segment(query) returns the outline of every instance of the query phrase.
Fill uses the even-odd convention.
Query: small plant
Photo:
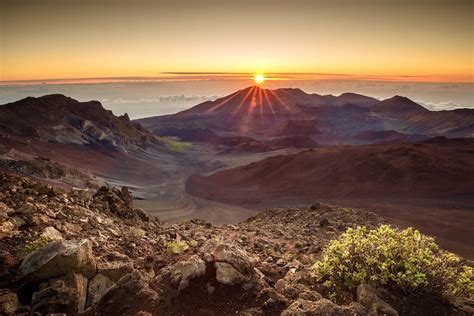
[[[383,225],[376,229],[369,230],[365,227],[350,228],[336,240],[332,240],[324,249],[321,260],[315,263],[313,267],[315,275],[332,296],[341,291],[354,291],[359,284],[364,283],[408,294],[418,292],[438,294],[451,294],[459,296],[470,297],[474,296],[473,268],[463,265],[460,258],[439,248],[432,238],[424,235],[412,228],[401,230]]]
[[[145,236],[146,232],[142,229],[134,227],[131,227],[130,230],[130,232],[134,237],[139,238],[143,238]]]
[[[184,251],[189,248],[188,244],[186,241],[180,240],[181,241],[177,241],[165,242],[164,246],[165,246],[167,252],[170,253],[174,254],[178,254]]]
[[[29,254],[37,250],[42,248],[48,244],[49,243],[49,239],[45,236],[40,236],[40,237],[33,241],[26,244],[25,247],[25,251],[28,255]]]

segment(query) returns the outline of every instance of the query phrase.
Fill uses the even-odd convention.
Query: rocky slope
[[[71,315],[280,315],[419,315],[419,306],[425,306],[425,311],[432,315],[468,315],[470,302],[451,298],[409,297],[391,294],[363,285],[337,304],[327,299],[324,290],[313,278],[310,268],[327,242],[335,238],[347,228],[361,225],[375,227],[386,222],[376,214],[314,203],[310,209],[273,209],[264,211],[240,224],[217,226],[197,219],[177,224],[164,224],[133,207],[132,197],[127,188],[118,189],[102,187],[94,194],[77,190],[69,191],[39,184],[23,178],[0,174],[0,311],[1,315],[63,313]]]
[[[66,186],[82,188],[97,188],[105,183],[103,181],[86,170],[70,167],[60,163],[53,161],[49,158],[25,154],[12,149],[3,148],[0,145],[0,171],[13,173],[29,177],[36,179],[40,179],[45,182],[59,186]]]
[[[29,140],[38,140],[48,142],[85,145],[93,145],[109,149],[124,151],[138,147],[143,147],[148,142],[154,141],[155,137],[137,123],[131,122],[127,114],[117,117],[111,111],[105,110],[98,101],[80,102],[60,94],[53,94],[36,98],[30,97],[14,102],[0,106],[0,133],[3,138],[10,137]]]

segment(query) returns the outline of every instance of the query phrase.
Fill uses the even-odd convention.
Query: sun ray
[[[212,112],[218,109],[234,98],[242,92],[242,90],[235,93],[218,104],[207,110],[207,112]]]
[[[250,100],[251,100],[250,106],[248,108],[247,114],[243,123],[242,129],[241,132],[246,133],[248,130],[249,121],[250,121],[253,110],[255,106],[255,98],[257,87],[254,87],[251,98]]]
[[[277,122],[279,121],[273,108],[273,106],[269,98],[267,93],[267,89],[264,89],[263,92],[263,94],[267,102],[269,108],[274,118]]]
[[[263,129],[264,127],[264,119],[263,106],[263,102],[262,89],[261,87],[258,91],[258,102],[260,110],[260,119],[262,127]]]
[[[280,98],[273,90],[268,90],[277,100],[280,103],[284,106],[286,110],[291,111],[291,108],[287,105],[285,101]]]
[[[232,114],[232,116],[236,115],[249,96],[253,91],[253,90],[257,88],[254,86],[250,88],[247,93],[241,101],[235,110]]]

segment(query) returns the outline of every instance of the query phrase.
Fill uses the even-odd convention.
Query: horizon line
[[[130,83],[143,83],[157,81],[184,81],[207,80],[245,80],[252,79],[255,73],[249,72],[214,72],[192,71],[167,71],[165,72],[160,72],[158,76],[110,76],[82,77],[31,79],[0,80],[0,86],[16,85],[43,84],[83,84],[129,82]],[[327,80],[344,80],[367,81],[405,82],[450,83],[466,83],[470,84],[474,83],[474,75],[466,75],[454,74],[442,75],[438,74],[418,75],[377,75],[334,73],[302,72],[261,72],[266,76],[266,80],[286,80],[290,81]]]

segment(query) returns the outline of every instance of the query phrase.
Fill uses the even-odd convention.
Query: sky
[[[29,96],[61,93],[82,101],[97,100],[116,114],[128,113],[133,118],[174,113],[207,100],[213,100],[254,84],[252,78],[257,73],[266,74],[265,88],[298,87],[309,93],[338,95],[345,92],[355,92],[382,99],[397,95],[404,95],[432,110],[446,110],[463,107],[474,108],[474,1],[468,0],[250,0],[171,0],[0,0],[0,105]]]
[[[466,0],[334,0],[330,1],[304,0],[281,1],[251,0],[219,1],[199,0],[148,1],[142,0],[94,0],[0,0],[0,81],[127,77],[157,77],[172,78],[185,77],[192,73],[194,77],[213,75],[217,72],[229,76],[238,73],[279,73],[296,75],[313,74],[332,76],[352,76],[356,79],[372,79],[442,82],[473,82],[474,1]]]

